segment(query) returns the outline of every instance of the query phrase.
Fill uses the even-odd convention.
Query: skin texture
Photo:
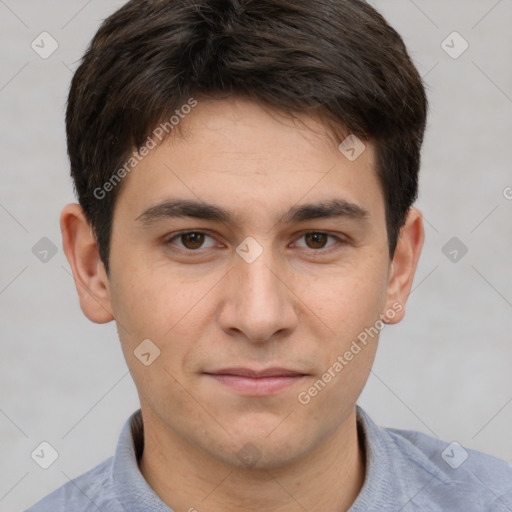
[[[145,447],[140,466],[145,478],[161,499],[176,511],[232,512],[242,510],[275,511],[346,511],[352,504],[364,483],[365,463],[356,428],[355,404],[367,380],[377,348],[378,334],[306,405],[299,402],[297,394],[308,389],[345,353],[359,334],[393,309],[394,316],[385,320],[386,324],[401,321],[424,239],[421,212],[411,207],[392,262],[388,255],[384,200],[375,172],[374,146],[366,140],[366,150],[352,163],[339,150],[318,118],[303,118],[306,126],[240,97],[214,101],[202,100],[180,125],[183,134],[168,139],[151,151],[125,179],[115,207],[111,247],[110,274],[107,278],[92,233],[78,204],[65,206],[61,216],[64,248],[72,269],[83,313],[97,324],[116,320],[123,351],[139,394],[145,429]],[[246,396],[227,387],[203,373],[228,367],[285,367],[308,375],[291,386],[268,396]],[[236,224],[191,218],[164,218],[147,225],[136,219],[149,208],[170,198],[198,200],[224,207],[236,215]],[[327,218],[284,224],[279,222],[289,207],[342,197],[368,211],[367,219]],[[133,353],[143,339],[151,339],[162,353],[151,365],[145,367]],[[264,251],[253,263],[246,263],[235,250],[250,235]],[[170,241],[172,235],[184,230],[207,231],[203,245],[179,236]],[[303,235],[314,231],[334,235],[315,242]],[[253,453],[250,463],[240,454]]]

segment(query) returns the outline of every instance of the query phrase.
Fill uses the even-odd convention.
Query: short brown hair
[[[333,123],[364,140],[371,140],[376,144],[377,174],[385,199],[389,254],[393,256],[400,229],[404,224],[407,212],[417,197],[420,157],[428,106],[424,86],[400,36],[373,7],[361,0],[131,0],[101,24],[72,80],[66,115],[68,150],[76,194],[95,235],[101,258],[107,270],[114,204],[122,183],[99,200],[94,191],[103,186],[123,164],[132,152],[140,149],[153,129],[193,97],[239,94],[290,114],[325,113]]]

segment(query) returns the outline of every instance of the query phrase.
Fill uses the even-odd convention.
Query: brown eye
[[[199,252],[198,249],[205,249],[215,247],[215,239],[206,233],[198,231],[189,231],[187,232],[183,232],[176,234],[167,240],[166,244],[170,246],[176,246],[185,251],[190,251]],[[209,245],[205,245],[208,239],[212,240]]]
[[[187,233],[180,235],[181,240],[185,248],[192,250],[200,248],[204,242],[205,234],[196,232],[190,232],[192,233]]]
[[[295,244],[295,246],[319,252],[323,249],[327,250],[332,247],[337,246],[343,246],[346,242],[341,238],[335,235],[324,232],[308,232],[302,234]]]
[[[328,235],[324,233],[307,233],[305,236],[306,244],[307,242],[309,248],[320,249],[324,248],[326,244],[328,239]]]

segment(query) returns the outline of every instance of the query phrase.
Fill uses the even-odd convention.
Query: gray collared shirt
[[[436,439],[420,432],[378,427],[364,410],[357,405],[357,417],[358,429],[364,443],[366,460],[366,473],[364,485],[349,512],[512,512],[512,465],[486,454]],[[154,492],[146,482],[138,467],[138,461],[143,445],[140,410],[132,415],[126,423],[121,433],[115,455],[52,493],[32,507],[26,512],[174,512]],[[207,507],[191,503],[191,509],[207,512]]]

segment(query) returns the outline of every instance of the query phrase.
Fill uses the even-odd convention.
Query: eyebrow
[[[215,205],[193,200],[171,199],[151,207],[138,216],[135,220],[147,226],[165,219],[187,217],[219,222],[236,226],[238,216],[228,210]],[[293,206],[280,218],[279,224],[290,224],[318,219],[337,218],[346,218],[359,221],[367,220],[370,216],[367,210],[356,204],[343,199],[335,198],[319,202]]]

